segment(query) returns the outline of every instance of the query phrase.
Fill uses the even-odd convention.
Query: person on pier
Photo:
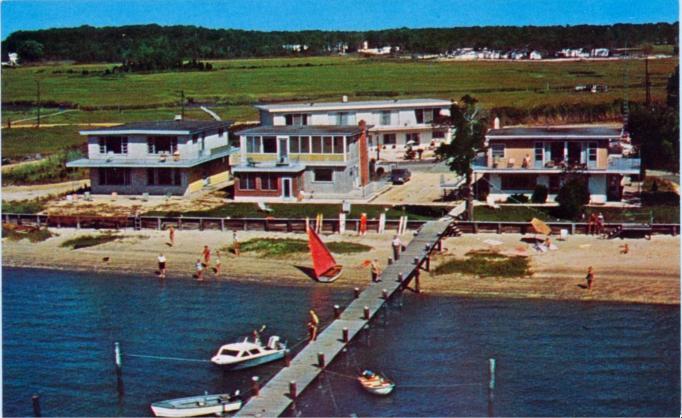
[[[309,334],[309,342],[316,341],[318,331],[319,323],[319,318],[316,313],[315,310],[312,309],[309,311],[310,319],[307,325]]]

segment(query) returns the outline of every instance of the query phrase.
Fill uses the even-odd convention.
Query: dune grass
[[[18,241],[24,239],[28,239],[30,242],[35,243],[44,241],[55,235],[45,228],[18,229],[12,225],[3,224],[2,229],[2,237],[12,241]]]
[[[95,246],[106,243],[115,241],[120,240],[124,238],[123,236],[110,233],[106,233],[99,235],[84,235],[69,239],[63,242],[60,246],[66,248],[70,248],[74,250],[84,248]]]
[[[257,253],[261,258],[274,257],[284,257],[296,253],[305,253],[309,252],[307,240],[296,239],[256,238],[240,243],[240,251]],[[348,242],[331,242],[326,244],[328,248],[332,253],[341,254],[348,254],[368,251],[373,248],[366,245]],[[225,251],[234,252],[234,248],[231,245],[220,250]]]
[[[467,258],[463,259],[450,259],[439,265],[432,271],[435,276],[459,273],[478,276],[479,277],[497,277],[512,278],[523,277],[532,275],[530,268],[528,257],[518,256],[512,257],[486,250],[475,250],[466,253]]]

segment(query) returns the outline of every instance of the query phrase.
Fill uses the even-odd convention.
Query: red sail
[[[313,228],[307,228],[308,237],[308,241],[313,263],[315,275],[318,280],[321,278],[328,278],[337,274],[340,269],[332,255]]]

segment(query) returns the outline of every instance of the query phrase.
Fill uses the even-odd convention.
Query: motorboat
[[[372,394],[385,396],[391,393],[395,387],[395,383],[387,378],[368,370],[366,370],[357,378],[362,387],[368,392]]]
[[[161,417],[189,417],[209,415],[214,415],[221,416],[224,414],[238,411],[242,406],[243,400],[239,395],[239,391],[236,391],[234,395],[226,394],[208,394],[162,401],[152,403],[151,408],[154,416]]]
[[[222,345],[217,352],[210,360],[215,364],[233,370],[245,369],[278,360],[283,358],[286,348],[286,344],[280,341],[280,336],[270,336],[267,345],[262,344],[256,332],[254,337],[251,341],[247,336],[243,341],[239,342]]]

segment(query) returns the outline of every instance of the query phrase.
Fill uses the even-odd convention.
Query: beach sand
[[[470,250],[490,249],[509,255],[528,254],[533,276],[521,278],[484,278],[461,274],[435,275],[422,272],[421,289],[425,294],[504,298],[521,298],[675,304],[680,304],[680,238],[655,234],[651,239],[606,240],[584,235],[570,236],[567,241],[554,241],[559,250],[536,254],[519,234],[473,234],[445,239],[443,253],[435,255],[432,261],[432,268],[452,257],[463,257]],[[135,276],[143,280],[156,280],[157,256],[162,252],[168,260],[168,277],[192,278],[195,264],[205,244],[213,250],[232,245],[232,231],[176,231],[175,246],[169,247],[168,231],[129,231],[119,232],[125,239],[78,250],[63,248],[59,244],[70,238],[103,233],[91,230],[53,229],[57,236],[38,243],[3,240],[2,259],[4,266],[40,268],[116,273]],[[391,233],[380,234],[370,233],[362,238],[352,234],[323,236],[324,241],[344,241],[360,243],[374,247],[368,252],[335,256],[338,263],[344,266],[343,275],[333,284],[319,284],[309,276],[312,264],[308,253],[290,254],[285,257],[263,258],[251,252],[238,256],[225,252],[221,253],[222,271],[219,280],[238,280],[289,286],[331,286],[351,289],[370,285],[369,269],[362,264],[364,260],[377,258],[384,267],[390,254]],[[241,232],[237,233],[240,241],[263,237],[306,239],[304,234],[269,233],[257,231]],[[593,266],[595,278],[592,290],[584,289],[587,266]],[[619,246],[626,243],[630,246],[629,254],[620,254]],[[214,273],[208,268],[204,279],[214,280]],[[407,243],[413,234],[409,231],[401,238]]]

